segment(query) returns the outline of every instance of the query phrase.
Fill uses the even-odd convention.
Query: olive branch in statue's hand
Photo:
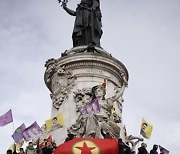
[[[62,3],[61,7],[62,6],[66,6],[68,2],[68,0],[58,0],[59,3]]]

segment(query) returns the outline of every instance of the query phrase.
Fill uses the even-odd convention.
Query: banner
[[[144,138],[149,139],[150,139],[153,127],[153,126],[146,121],[144,120],[146,119],[142,118],[141,128],[140,133]]]
[[[33,124],[26,128],[23,132],[23,136],[26,141],[29,141],[38,137],[42,132],[42,131],[38,124],[36,123],[38,122],[34,122]]]
[[[161,154],[169,154],[169,151],[160,145],[159,144],[159,148],[161,153],[159,154],[163,153]]]
[[[10,144],[12,145],[8,148],[13,151],[14,151],[15,146],[16,148],[17,149],[15,150],[20,151],[20,149],[23,145],[24,144],[24,140],[22,139],[17,143],[16,143],[14,147],[14,144]]]
[[[54,152],[54,154],[118,154],[118,141],[115,139],[102,139],[84,138],[75,138],[72,140],[64,143],[64,144],[59,145]]]
[[[55,117],[51,119],[45,121],[46,129],[47,134],[48,132],[56,130],[61,128],[64,127],[64,122],[62,114],[61,113],[59,114]]]
[[[22,138],[23,140],[23,132],[26,128],[25,124],[23,123],[21,126],[16,129],[12,136],[15,142],[18,143]]]
[[[12,122],[13,122],[13,120],[11,108],[8,112],[1,116],[0,117],[0,126],[4,126]]]
[[[53,136],[49,136],[47,139],[43,139],[45,140],[41,143],[39,143],[39,149],[41,149],[46,145],[47,141],[51,143],[53,142],[52,137]]]
[[[97,113],[100,112],[100,106],[97,98],[95,98],[95,99],[91,101],[91,102],[86,104],[86,105],[81,108],[81,114],[85,117],[87,117],[92,116],[92,115]]]

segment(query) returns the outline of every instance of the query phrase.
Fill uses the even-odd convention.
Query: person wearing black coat
[[[148,151],[146,149],[147,145],[148,144],[142,143],[140,148],[138,148],[138,154],[148,154]]]
[[[153,145],[153,148],[150,152],[150,154],[158,154],[157,149],[158,149],[158,145]]]

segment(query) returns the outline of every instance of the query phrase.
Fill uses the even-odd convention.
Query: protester
[[[74,139],[75,135],[73,134],[69,134],[71,133],[67,134],[68,136],[65,140],[65,142],[67,142],[73,139]]]
[[[36,154],[36,149],[34,147],[32,142],[29,142],[27,147],[26,148],[26,154]]]
[[[14,143],[13,151],[10,149],[7,150],[7,154],[17,154],[16,149],[16,145]]]
[[[12,150],[9,149],[9,151],[8,149],[6,154],[17,154],[16,150],[15,149],[13,153]]]
[[[138,154],[148,154],[148,153],[147,149],[146,151],[147,145],[148,144],[142,143],[140,148],[138,148]]]
[[[54,140],[52,143],[53,151],[57,148],[56,142]]]
[[[20,150],[19,154],[25,154],[24,149],[22,148],[20,148]]]
[[[125,150],[126,148],[125,153],[126,154],[133,154],[133,151],[132,153],[130,147],[125,144]]]
[[[119,152],[119,154],[130,154],[131,153],[130,148],[126,145],[125,144],[120,137],[118,140]]]
[[[150,152],[150,154],[158,154],[157,149],[158,149],[158,145],[153,145],[153,148]]]
[[[12,150],[7,150],[7,154],[12,154]]]
[[[112,137],[109,132],[109,131],[108,129],[105,133],[101,128],[101,133],[105,140],[105,138],[111,138],[112,138]]]
[[[52,154],[53,152],[53,147],[51,143],[52,142],[47,141],[45,144],[45,146],[41,149],[43,154]]]

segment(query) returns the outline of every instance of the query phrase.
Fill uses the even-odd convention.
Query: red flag
[[[55,151],[54,154],[98,154],[118,154],[118,143],[116,139],[102,139],[84,138],[74,138],[74,139],[58,146]]]
[[[49,136],[46,140],[45,138],[43,142],[39,144],[39,148],[42,149],[42,148],[46,143],[48,141],[52,143],[52,136]]]
[[[129,136],[127,135],[127,131],[125,126],[124,124],[123,130],[124,128],[124,133],[125,137]]]
[[[106,88],[106,81],[105,78],[103,84],[102,82],[102,87],[105,88]]]

